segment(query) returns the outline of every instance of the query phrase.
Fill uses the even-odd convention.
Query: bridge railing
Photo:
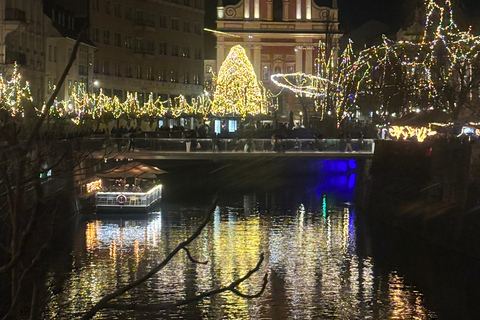
[[[220,138],[216,139],[206,138],[197,138],[193,139],[187,138],[133,138],[125,135],[121,138],[107,137],[102,136],[85,138],[77,140],[77,149],[81,148],[91,150],[105,150],[111,152],[155,151],[172,152],[266,152],[292,152],[296,151],[301,152],[346,152],[346,141],[343,139],[298,139],[298,143],[295,139],[279,139],[274,143],[269,139],[240,139]],[[373,153],[374,149],[374,139],[351,139],[351,145],[354,152]]]

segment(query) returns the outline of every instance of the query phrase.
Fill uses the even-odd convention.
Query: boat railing
[[[108,207],[119,207],[142,208],[147,208],[157,201],[161,198],[162,189],[162,185],[158,185],[146,192],[123,192],[119,191],[111,192],[97,192],[95,196],[97,208]]]

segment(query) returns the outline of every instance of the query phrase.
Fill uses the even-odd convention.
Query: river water
[[[473,263],[460,269],[451,260],[459,261],[443,251],[435,253],[426,246],[401,235],[388,241],[392,233],[378,237],[356,211],[354,203],[356,176],[354,167],[338,172],[322,172],[305,176],[291,176],[282,183],[258,191],[254,188],[222,194],[212,220],[189,248],[194,258],[207,264],[193,264],[182,251],[162,270],[147,281],[113,301],[117,304],[153,305],[185,299],[229,284],[254,268],[262,252],[265,259],[259,271],[238,287],[240,292],[253,295],[260,290],[264,275],[268,274],[267,290],[258,298],[248,299],[226,292],[183,307],[157,311],[122,311],[109,309],[98,312],[97,319],[377,319],[468,319],[474,312],[476,285],[469,282],[478,280]],[[147,215],[87,215],[79,221],[75,233],[71,235],[73,246],[69,255],[57,258],[47,276],[48,299],[44,315],[45,319],[76,319],[103,296],[143,275],[162,260],[178,244],[192,234],[201,222],[213,195],[207,190],[190,197],[186,194],[169,197],[167,189],[175,183],[171,181],[164,186],[166,194],[160,206]],[[446,259],[444,268],[435,259]]]

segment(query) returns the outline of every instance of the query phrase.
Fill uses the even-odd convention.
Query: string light
[[[99,179],[98,180],[91,182],[86,185],[87,191],[89,194],[94,192],[99,191],[102,189],[102,181],[103,180]]]
[[[388,128],[389,134],[397,139],[405,140],[410,139],[415,137],[418,142],[423,142],[428,136],[432,136],[437,134],[437,132],[427,127],[400,126],[392,126]]]

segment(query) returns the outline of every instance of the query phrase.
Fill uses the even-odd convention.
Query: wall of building
[[[150,92],[165,98],[181,94],[193,96],[201,94],[203,90],[203,60],[204,50],[203,46],[204,0],[173,0],[169,1],[155,0],[142,1],[126,0],[109,1],[105,0],[94,0],[90,8],[90,38],[98,48],[94,61],[94,82],[108,94],[113,94],[125,98],[127,92],[137,92],[140,97],[146,98]]]

